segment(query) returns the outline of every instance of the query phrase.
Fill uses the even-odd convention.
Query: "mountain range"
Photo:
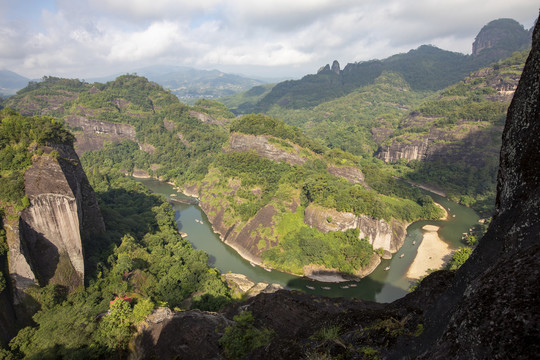
[[[264,93],[250,91],[246,93],[222,100],[234,113],[267,112],[275,106],[287,109],[300,109],[311,108],[320,104],[346,95],[363,86],[372,84],[384,72],[392,72],[401,75],[413,91],[437,91],[455,83],[474,71],[489,64],[509,57],[514,52],[530,47],[531,31],[526,29],[513,19],[497,19],[484,26],[478,34],[473,44],[473,53],[469,55],[443,50],[431,45],[423,45],[404,54],[397,54],[382,60],[372,60],[347,64],[342,70],[337,60],[331,65],[322,66],[317,73],[308,75],[299,80],[292,80],[279,83]],[[254,101],[253,96],[258,97]]]
[[[264,84],[264,80],[258,80],[239,75],[226,73],[216,70],[202,70],[189,67],[179,66],[156,65],[137,69],[129,72],[143,76],[161,85],[165,88],[169,90],[184,102],[192,104],[199,98],[217,98],[248,90],[253,87]],[[0,70],[0,95],[7,96],[13,95],[19,90],[25,87],[32,80],[8,70]],[[103,77],[87,79],[88,82],[105,82],[113,80],[122,74],[116,74]]]

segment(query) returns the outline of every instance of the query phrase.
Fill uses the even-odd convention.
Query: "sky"
[[[136,69],[154,65],[175,65],[269,78],[299,77],[316,71],[327,63],[338,60],[343,68],[348,63],[384,58],[428,44],[447,50],[470,54],[474,38],[485,24],[499,18],[513,18],[529,29],[537,18],[540,4],[533,0],[283,0],[0,0],[0,69],[10,70],[34,80],[45,75],[84,79],[131,72]]]

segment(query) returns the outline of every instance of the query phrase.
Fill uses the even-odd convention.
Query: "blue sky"
[[[83,79],[133,71],[138,68],[158,64],[190,66],[202,69],[214,69],[253,76],[278,77],[296,77],[316,72],[318,68],[337,59],[343,66],[347,63],[385,57],[429,44],[448,50],[469,53],[475,36],[488,21],[500,18],[513,18],[530,29],[538,14],[538,0],[481,0],[271,0],[0,0],[0,69],[8,69],[30,78],[39,78],[45,75],[79,78]]]

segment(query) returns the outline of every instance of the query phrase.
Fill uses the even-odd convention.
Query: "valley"
[[[210,264],[224,273],[230,272],[244,274],[252,281],[270,283],[277,283],[289,289],[299,290],[311,294],[334,297],[358,298],[371,301],[384,302],[391,302],[407,294],[412,279],[407,279],[406,274],[408,269],[415,257],[417,249],[422,240],[422,227],[428,224],[433,224],[441,227],[439,234],[451,248],[456,249],[462,245],[461,238],[472,227],[478,224],[479,217],[469,208],[451,202],[433,194],[435,200],[450,210],[450,216],[447,221],[438,220],[434,221],[420,221],[407,227],[407,236],[398,254],[394,255],[391,260],[383,260],[375,271],[359,281],[336,283],[327,283],[294,276],[274,270],[269,272],[258,266],[252,266],[248,260],[244,259],[236,252],[221,241],[218,234],[214,233],[211,225],[201,209],[195,205],[173,203],[179,231],[189,234],[187,238],[195,248],[203,250],[210,255]],[[155,193],[165,196],[169,199],[176,199],[184,195],[176,191],[172,186],[154,179],[136,179]],[[203,225],[195,220],[203,220]],[[387,266],[390,270],[384,271]],[[398,256],[405,253],[404,257]]]
[[[532,50],[527,46],[533,33],[511,19],[498,19],[481,28],[469,56],[426,45],[385,59],[347,64],[344,68],[336,61],[301,79],[270,85],[247,82],[254,88],[216,101],[206,98],[183,104],[174,91],[135,73],[123,75],[102,83],[46,75],[0,103],[0,358],[166,358],[201,352],[215,358],[361,358],[440,357],[449,348],[458,356],[484,353],[470,343],[486,343],[493,355],[493,337],[474,338],[492,316],[524,333],[520,320],[507,322],[506,304],[486,300],[492,295],[507,300],[516,314],[523,308],[531,317],[535,294],[538,219],[529,217],[538,209],[537,189],[538,141],[533,136],[538,126],[538,96],[539,30],[534,33]],[[513,278],[527,285],[521,298]],[[520,341],[511,336],[504,353]],[[161,79],[175,81],[171,72],[163,73]]]

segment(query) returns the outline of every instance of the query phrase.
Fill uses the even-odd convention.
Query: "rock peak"
[[[331,71],[337,74],[338,76],[340,73],[340,65],[338,61],[336,60],[334,60],[332,64]]]

